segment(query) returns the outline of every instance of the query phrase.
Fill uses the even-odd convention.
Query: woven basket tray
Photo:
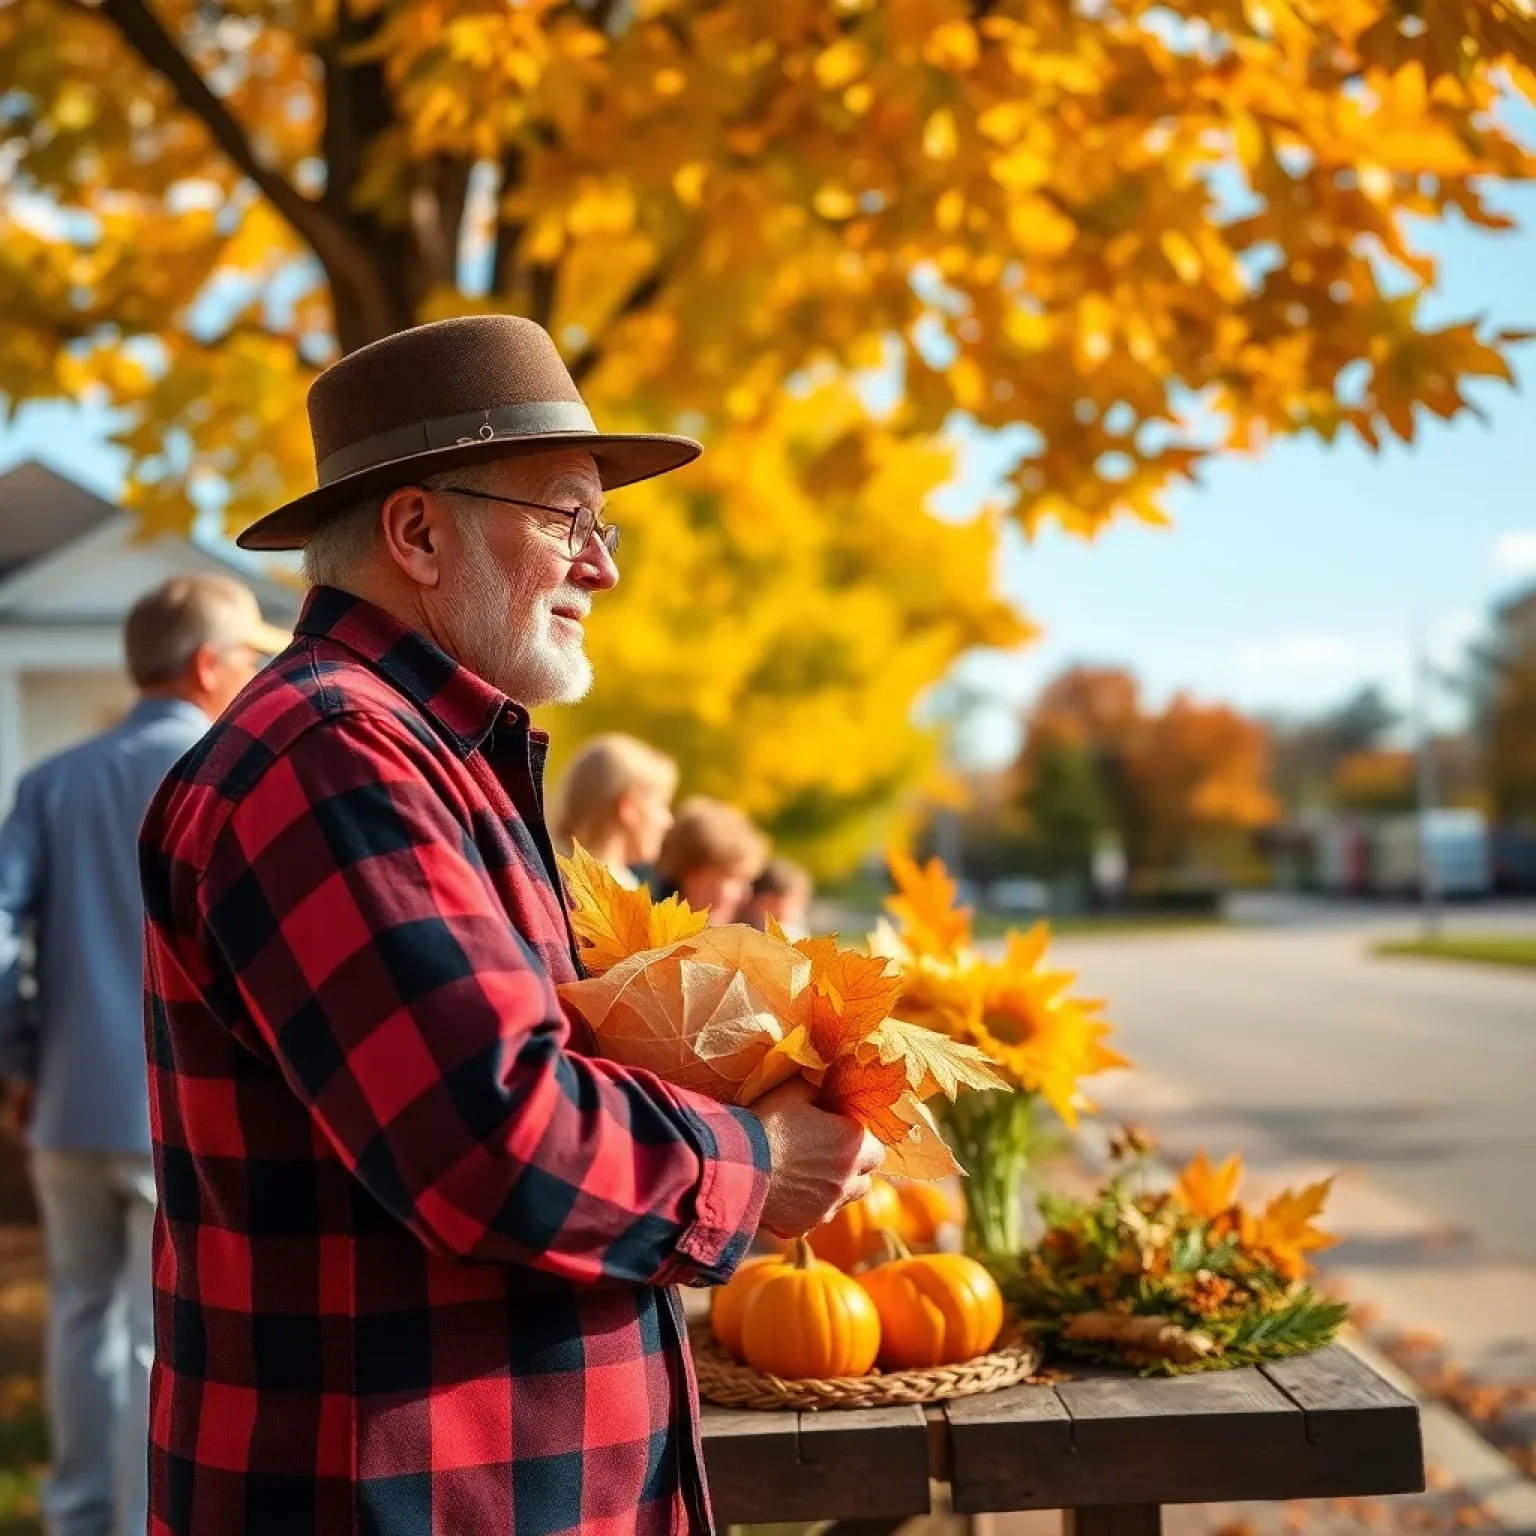
[[[700,1397],[719,1406],[764,1409],[835,1409],[935,1403],[948,1399],[991,1392],[1028,1381],[1040,1367],[1040,1346],[1011,1331],[991,1353],[957,1365],[853,1377],[784,1379],[738,1363],[727,1354],[702,1323],[691,1330],[691,1340]]]

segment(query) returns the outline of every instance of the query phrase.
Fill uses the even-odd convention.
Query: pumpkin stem
[[[879,1262],[888,1263],[912,1257],[911,1250],[899,1233],[891,1228],[882,1226],[877,1230],[883,1249],[883,1257]]]
[[[816,1257],[806,1237],[802,1235],[794,1239],[794,1247],[791,1261],[794,1268],[801,1270],[810,1270],[816,1262]]]

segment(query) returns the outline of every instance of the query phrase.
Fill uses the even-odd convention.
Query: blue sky
[[[1155,699],[1183,689],[1255,710],[1315,711],[1364,682],[1379,681],[1403,704],[1409,697],[1412,636],[1421,632],[1433,657],[1451,663],[1497,598],[1536,578],[1536,343],[1516,358],[1526,388],[1481,390],[1488,425],[1468,416],[1454,425],[1427,424],[1412,449],[1394,445],[1376,458],[1357,447],[1288,442],[1259,459],[1226,460],[1175,499],[1172,531],[1120,524],[1091,545],[1048,531],[1033,544],[1011,535],[1000,575],[1005,587],[1046,630],[1045,639],[1019,656],[975,656],[960,673],[993,701],[970,717],[957,745],[964,759],[980,766],[1006,761],[1016,747],[1018,711],[1059,668],[1078,659],[1132,666]],[[1500,200],[1522,225],[1520,233],[1493,237],[1458,226],[1437,230],[1427,244],[1441,257],[1441,317],[1483,313],[1496,322],[1536,327],[1536,189],[1523,189]],[[105,421],[101,413],[38,405],[0,432],[0,467],[33,455],[111,495],[121,463],[104,445]],[[965,484],[983,487],[994,467],[983,452],[970,463]],[[1457,704],[1447,695],[1436,702],[1441,720],[1453,723]]]

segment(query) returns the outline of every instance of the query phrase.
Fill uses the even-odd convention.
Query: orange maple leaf
[[[1244,1213],[1240,1238],[1245,1247],[1268,1258],[1282,1275],[1291,1280],[1300,1280],[1311,1268],[1305,1254],[1333,1246],[1339,1239],[1313,1225],[1313,1219],[1320,1214],[1333,1182],[1331,1177],[1297,1191],[1285,1190],[1270,1201],[1261,1216],[1255,1217]]]
[[[580,959],[589,975],[600,976],[617,963],[642,950],[660,948],[702,932],[707,925],[707,913],[695,912],[675,896],[656,904],[644,887],[630,891],[618,883],[610,870],[578,844],[573,844],[571,857],[557,856],[571,901],[570,922],[579,942]]]
[[[823,1108],[847,1115],[863,1124],[887,1145],[893,1146],[905,1140],[912,1132],[912,1123],[896,1113],[895,1106],[907,1093],[906,1065],[901,1059],[882,1064],[873,1053],[870,1060],[860,1060],[860,1053],[850,1052],[835,1060],[827,1072],[817,1101]]]
[[[808,986],[810,1043],[822,1060],[829,1063],[869,1039],[896,1006],[905,986],[900,974],[888,974],[889,962],[883,957],[872,957],[838,946],[834,938],[813,938],[800,941],[794,947],[812,961]]]
[[[934,856],[921,868],[908,854],[893,848],[887,852],[887,863],[898,893],[886,899],[885,905],[900,926],[902,941],[913,954],[953,962],[971,941],[972,910],[957,905],[958,887],[948,874],[941,860]]]
[[[1214,1221],[1229,1211],[1234,1204],[1237,1190],[1243,1176],[1243,1163],[1240,1154],[1233,1154],[1217,1169],[1213,1169],[1202,1148],[1188,1164],[1173,1187],[1173,1196],[1195,1216]]]

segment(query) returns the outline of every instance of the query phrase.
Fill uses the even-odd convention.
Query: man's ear
[[[399,488],[387,497],[380,511],[381,530],[384,547],[392,561],[417,585],[434,588],[441,580],[441,559],[445,529],[450,517],[441,502],[419,486]]]
[[[188,665],[191,679],[199,691],[206,695],[216,693],[219,683],[218,667],[219,657],[214,647],[205,643],[196,649]]]
[[[627,831],[631,830],[636,819],[636,792],[632,789],[626,789],[619,794],[614,804],[614,818],[617,824]]]

